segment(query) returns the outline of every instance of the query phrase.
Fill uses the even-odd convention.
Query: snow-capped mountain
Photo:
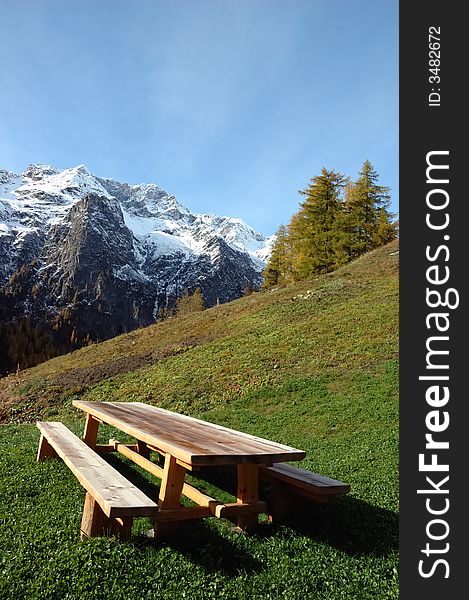
[[[65,312],[81,336],[103,339],[153,322],[161,309],[170,307],[181,294],[200,288],[207,306],[239,297],[246,286],[258,288],[272,240],[255,231],[240,219],[209,214],[194,214],[156,184],[131,185],[93,175],[84,165],[62,170],[49,165],[31,165],[20,175],[0,169],[0,286],[2,290],[1,320],[13,321],[28,315],[35,321],[58,328]]]
[[[120,206],[125,224],[133,236],[136,255],[140,254],[142,247],[146,248],[145,254],[150,253],[164,255],[182,251],[189,257],[203,254],[207,241],[215,237],[220,238],[235,250],[245,253],[250,257],[256,270],[261,271],[270,252],[271,238],[267,238],[254,230],[240,219],[209,214],[194,214],[156,184],[130,185],[92,175],[84,165],[61,171],[49,165],[31,165],[20,176],[0,169],[0,236],[14,241],[14,249],[8,255],[15,267],[15,250],[21,251],[32,236],[43,234],[52,226],[64,221],[72,206],[87,195],[92,194],[108,199],[115,198]],[[4,264],[0,284],[6,282],[5,278],[14,272]]]

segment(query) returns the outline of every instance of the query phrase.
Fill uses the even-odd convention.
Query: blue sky
[[[271,234],[297,211],[301,197],[297,194],[325,166],[355,178],[365,158],[371,161],[380,175],[380,184],[391,186],[394,213],[398,208],[398,0],[0,0],[0,167],[21,173],[29,163],[43,162],[65,168],[84,163],[95,174],[131,183],[156,182],[192,210],[241,217],[261,232]]]

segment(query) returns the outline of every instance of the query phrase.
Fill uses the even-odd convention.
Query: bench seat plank
[[[346,483],[284,463],[276,463],[271,467],[267,467],[261,468],[261,477],[269,479],[276,479],[305,492],[310,492],[314,496],[332,495],[348,493],[350,490],[350,485]]]
[[[156,516],[158,509],[157,504],[149,498],[81,440],[63,424],[59,422],[43,422],[37,421],[37,426],[48,443],[71,470],[81,484],[86,490],[97,502],[106,516],[110,518],[144,516]]]
[[[270,467],[264,467],[260,469],[260,477],[273,483],[268,503],[269,522],[280,522],[289,515],[302,510],[297,500],[293,500],[292,496],[297,498],[300,496],[314,502],[322,504],[327,503],[334,495],[347,493],[351,490],[349,484],[296,467],[286,464],[277,463]]]

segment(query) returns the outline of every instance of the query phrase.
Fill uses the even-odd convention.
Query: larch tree
[[[380,208],[373,237],[373,247],[378,247],[388,243],[396,238],[398,234],[398,223],[391,221],[389,213],[387,212],[385,208]]]
[[[196,312],[204,310],[205,307],[203,298],[202,293],[198,286],[193,293],[189,294],[187,290],[176,302],[175,312],[177,316]]]
[[[350,236],[350,260],[382,244],[379,240],[389,238],[388,242],[396,236],[396,229],[392,222],[392,216],[387,210],[390,204],[389,187],[378,185],[378,174],[371,163],[367,159],[360,170],[358,178],[351,187],[347,195],[344,208],[346,215],[346,229]]]
[[[338,242],[337,220],[341,212],[341,193],[346,181],[345,177],[340,173],[322,168],[321,174],[313,178],[307,189],[299,192],[307,198],[302,204],[297,218],[292,226],[294,262],[294,275],[297,280],[305,279],[311,275],[329,272],[341,264]]]

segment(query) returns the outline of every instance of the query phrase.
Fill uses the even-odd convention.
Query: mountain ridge
[[[131,185],[113,179],[95,176],[84,165],[62,170],[49,165],[36,164],[29,166],[21,175],[0,169],[0,236],[3,237],[16,227],[22,235],[29,228],[39,227],[43,224],[52,225],[60,221],[72,205],[90,193],[108,198],[115,197],[123,211],[126,226],[137,236],[149,236],[152,232],[160,231],[175,236],[192,251],[197,251],[199,238],[211,233],[216,233],[235,249],[247,252],[251,257],[264,263],[274,236],[267,237],[256,231],[239,218],[220,216],[210,213],[193,213],[179,202],[174,196],[155,183],[147,183]],[[192,226],[195,232],[186,231]]]
[[[84,165],[62,170],[49,165],[31,165],[20,175],[0,169],[0,255],[4,258],[0,267],[0,319],[4,324],[2,335],[15,345],[18,328],[23,328],[22,336],[28,338],[15,350],[3,349],[3,359],[24,367],[25,346],[40,345],[46,357],[97,340],[102,340],[152,323],[164,312],[173,307],[180,296],[200,289],[206,306],[222,303],[241,296],[246,288],[257,289],[263,280],[261,275],[274,236],[267,238],[239,218],[193,213],[156,183],[132,185],[93,175]]]

